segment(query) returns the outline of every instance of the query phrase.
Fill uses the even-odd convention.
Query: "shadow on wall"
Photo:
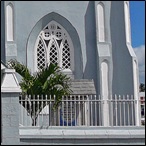
[[[111,1],[111,6],[110,23],[111,37],[113,62],[113,73],[112,88],[113,94],[126,95],[126,94],[130,95],[133,94],[133,78],[132,74],[133,70],[132,65],[132,57],[131,57],[128,49],[126,44],[125,29],[124,23],[125,19],[124,12],[124,1],[118,1],[120,2],[115,1]]]
[[[93,79],[94,81],[95,86],[96,90],[97,93],[99,89],[96,87],[99,87],[97,80],[97,67],[98,69],[97,64],[98,64],[97,61],[98,61],[96,47],[97,49],[96,42],[96,31],[95,14],[94,1],[89,1],[87,9],[85,16],[85,37],[86,41],[85,39],[86,45],[86,53],[87,61],[85,66],[84,77],[86,79]]]

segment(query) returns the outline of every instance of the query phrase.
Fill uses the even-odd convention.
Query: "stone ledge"
[[[116,127],[112,128],[103,128],[103,130],[100,126],[100,128],[96,127],[94,129],[90,127],[84,129],[83,127],[81,128],[76,129],[70,128],[64,128],[64,130],[62,126],[62,128],[58,127],[58,129],[56,128],[53,129],[53,128],[44,129],[30,128],[21,127],[19,131],[20,133],[20,138],[24,138],[27,139],[31,138],[35,139],[39,138],[56,139],[69,138],[73,138],[77,139],[82,138],[84,139],[91,138],[95,139],[100,138],[109,138],[120,139],[124,138],[128,139],[133,138],[145,138],[145,129],[143,128],[135,128],[135,129],[131,127],[132,128],[120,128],[122,129],[118,128],[116,130]]]

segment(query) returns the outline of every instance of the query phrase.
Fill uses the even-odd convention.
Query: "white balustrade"
[[[102,100],[101,96],[93,95],[77,95],[63,96],[62,99],[57,107],[55,109],[55,102],[57,97],[54,95],[55,96],[48,95],[42,96],[44,95],[37,95],[30,96],[32,95],[27,95],[24,97],[20,96],[20,101],[19,99],[20,105],[20,125],[25,126],[48,126],[46,127],[53,126],[104,126],[104,122],[106,122],[102,120],[108,120],[109,126],[135,126],[136,124],[135,104],[140,104],[140,101],[135,101],[134,97],[129,95],[125,96],[117,95],[112,96],[112,95],[105,101]],[[109,117],[109,119],[104,119],[104,114],[108,115],[102,111],[108,111]],[[108,104],[108,109],[104,110],[103,109],[105,103]],[[143,104],[145,104],[145,101],[143,101]],[[145,112],[145,107],[143,111]]]

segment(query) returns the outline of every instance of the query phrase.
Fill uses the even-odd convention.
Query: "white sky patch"
[[[141,45],[141,46],[134,48],[134,50],[138,59],[139,69],[140,83],[143,82],[141,83],[145,83],[145,45]]]

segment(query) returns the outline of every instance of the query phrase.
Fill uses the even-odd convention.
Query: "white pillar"
[[[141,125],[140,122],[141,121],[140,114],[141,116],[140,110],[141,112],[140,107],[140,102],[138,92],[139,94],[138,87],[138,70],[136,61],[134,59],[133,63],[133,67],[134,79],[133,78],[134,84],[134,98],[136,102],[135,105],[135,120],[136,124],[135,122],[136,126],[140,126]]]
[[[2,70],[1,71],[1,89],[2,107],[2,143],[0,144],[5,145],[19,145],[20,140],[19,135],[19,94],[21,91],[20,87],[19,86],[18,82],[14,73],[15,73],[15,70],[13,69],[4,69]]]
[[[108,101],[109,97],[108,99],[109,94],[108,83],[108,63],[105,61],[104,60],[101,64],[101,69],[102,83],[101,82],[102,86],[102,95],[101,99],[103,100],[102,105],[102,125],[105,126],[109,126],[109,108]]]

